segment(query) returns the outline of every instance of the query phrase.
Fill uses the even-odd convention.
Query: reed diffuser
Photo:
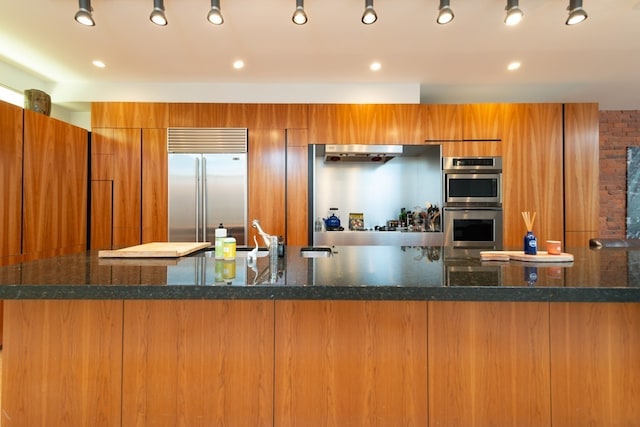
[[[537,255],[537,241],[536,237],[533,233],[533,227],[536,215],[536,212],[530,213],[532,212],[525,211],[521,212],[527,231],[524,237],[524,253],[530,255]]]

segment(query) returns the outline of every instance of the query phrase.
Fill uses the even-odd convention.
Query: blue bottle
[[[533,233],[532,231],[527,231],[526,235],[524,237],[524,253],[528,255],[536,255],[537,253],[537,241],[536,237]]]

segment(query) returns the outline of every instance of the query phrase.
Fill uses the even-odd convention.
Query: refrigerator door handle
[[[201,187],[202,209],[202,242],[208,241],[207,236],[207,226],[208,222],[207,211],[207,184],[206,180],[207,174],[207,169],[206,158],[204,155],[202,158],[202,183]]]
[[[199,159],[197,156],[195,159],[195,187],[196,185],[195,192],[196,203],[195,216],[195,241],[197,242],[202,241],[199,239],[201,202],[200,197],[200,185],[201,175],[200,168]]]

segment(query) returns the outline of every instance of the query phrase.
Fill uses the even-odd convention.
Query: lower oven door
[[[502,249],[503,241],[503,212],[502,208],[462,208],[462,207],[450,208],[444,207],[443,212],[444,234],[444,245],[447,246],[461,248],[475,248]]]

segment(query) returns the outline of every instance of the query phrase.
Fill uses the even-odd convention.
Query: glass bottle
[[[536,255],[537,253],[537,241],[536,237],[533,233],[533,232],[529,230],[524,237],[524,253],[528,255]]]

